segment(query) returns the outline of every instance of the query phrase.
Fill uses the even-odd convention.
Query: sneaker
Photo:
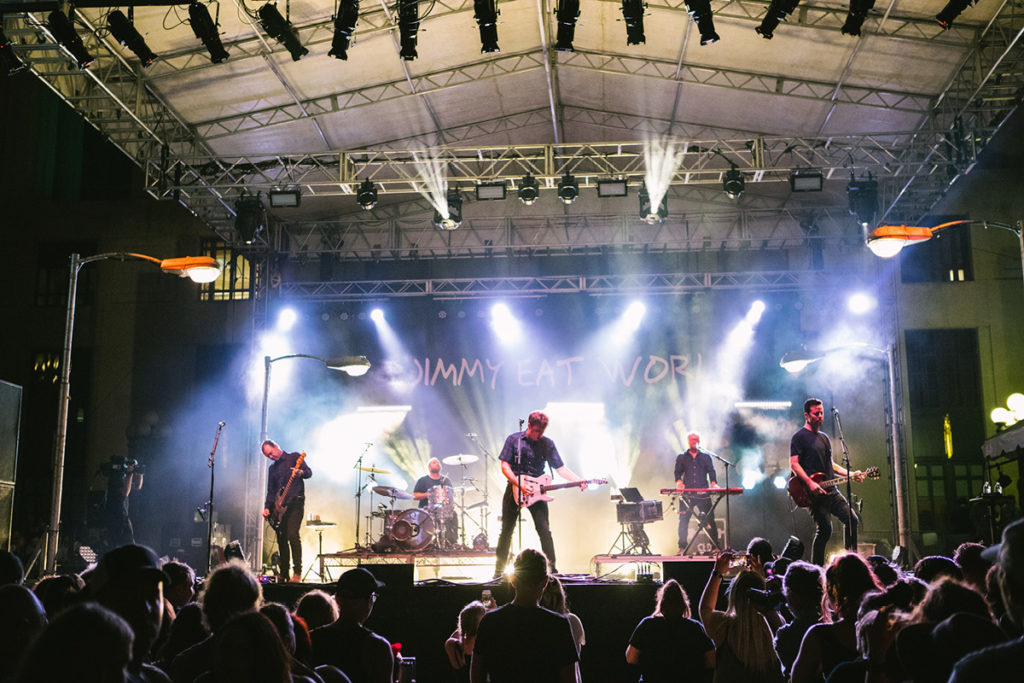
[[[290,577],[289,582],[294,583],[300,583],[301,581],[301,576],[298,574],[294,574]]]

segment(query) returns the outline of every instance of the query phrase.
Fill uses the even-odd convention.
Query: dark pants
[[[289,503],[282,517],[281,522],[276,531],[279,550],[279,562],[280,576],[289,577],[289,565],[291,562],[294,569],[293,574],[302,575],[302,553],[300,535],[300,531],[304,515],[304,497],[298,497]]]
[[[515,526],[519,518],[520,511],[514,497],[511,482],[507,486],[502,502],[502,527],[497,543],[497,555],[495,571],[496,576],[502,573],[507,562]],[[546,501],[538,501],[528,508],[533,518],[535,528],[540,539],[542,549],[549,560],[551,571],[555,573],[555,550],[550,530],[548,505]]]
[[[832,523],[830,515],[837,517],[845,526],[845,537],[847,549],[850,545],[851,533],[857,522],[856,517],[852,512],[848,502],[842,494],[836,490],[826,494],[816,496],[812,501],[809,511],[816,525],[816,530],[812,545],[812,562],[820,567],[824,565],[826,545],[832,535]]]
[[[706,521],[699,524],[700,528],[707,532],[713,544],[721,549],[718,534],[713,515],[708,517],[713,508],[713,501],[709,498],[689,498],[685,500],[680,500],[680,507],[678,529],[678,545],[680,550],[687,548],[687,537],[688,527],[692,514],[696,511],[698,515],[698,520],[706,516]]]

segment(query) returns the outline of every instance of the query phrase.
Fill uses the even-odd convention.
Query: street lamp
[[[346,356],[329,359],[325,359],[314,355],[301,354],[289,354],[276,357],[264,356],[264,386],[262,402],[260,434],[260,449],[267,438],[269,390],[271,375],[271,367],[273,363],[282,360],[296,358],[306,358],[315,360],[324,364],[327,368],[345,373],[353,377],[365,375],[372,365],[365,356]],[[252,550],[251,561],[254,570],[258,571],[262,569],[263,534],[262,516],[259,516],[256,527],[255,546]],[[266,470],[260,462],[259,471],[259,484],[256,495],[262,496],[266,488]]]
[[[866,237],[867,246],[875,255],[884,258],[891,258],[900,252],[904,246],[921,243],[928,240],[937,232],[946,228],[964,225],[980,225],[986,228],[995,228],[1004,230],[1014,233],[1018,239],[1021,256],[1022,268],[1022,275],[1024,275],[1024,223],[1018,221],[1012,225],[1007,223],[986,221],[966,220],[958,220],[941,224],[933,227],[880,225]]]
[[[189,257],[160,259],[142,254],[129,252],[109,252],[82,258],[77,252],[70,255],[70,265],[63,356],[61,364],[61,380],[58,401],[58,420],[53,459],[53,480],[50,522],[47,532],[47,544],[45,562],[45,572],[55,573],[60,521],[64,463],[67,435],[67,422],[70,399],[69,385],[78,274],[82,266],[96,261],[114,259],[122,261],[131,260],[143,260],[158,264],[163,272],[189,278],[198,283],[213,282],[220,274],[221,270],[216,260],[211,257]]]
[[[899,445],[899,434],[897,418],[898,405],[896,391],[895,362],[895,346],[891,344],[883,348],[876,347],[865,344],[855,343],[818,351],[804,349],[786,352],[780,360],[780,366],[792,374],[797,374],[813,363],[818,361],[831,354],[846,351],[863,352],[881,357],[885,361],[888,377],[890,424],[890,438],[892,445],[892,464],[896,509],[897,535],[900,547],[905,551],[911,547],[905,512],[905,495],[902,477],[902,460]]]

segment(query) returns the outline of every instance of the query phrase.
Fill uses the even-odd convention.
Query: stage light
[[[730,170],[726,172],[723,178],[723,190],[729,199],[737,199],[743,193],[745,186],[745,181],[742,173],[734,165]]]
[[[499,52],[498,40],[496,24],[499,12],[496,8],[496,0],[474,0],[474,16],[478,25],[481,43],[481,53]]]
[[[531,206],[539,199],[539,185],[536,179],[532,175],[528,174],[522,178],[517,194],[520,200],[527,206]]]
[[[630,331],[634,331],[638,330],[643,319],[646,313],[646,305],[640,301],[635,301],[629,305],[623,315],[624,324]]]
[[[241,239],[247,244],[252,244],[265,227],[265,208],[261,199],[257,196],[244,196],[237,200],[235,204],[236,215],[235,222],[235,229]]]
[[[566,173],[559,182],[557,192],[559,198],[565,204],[571,204],[575,202],[579,194],[579,187],[575,177],[568,173]]]
[[[269,200],[271,208],[292,208],[300,206],[301,198],[301,191],[297,188],[291,189],[271,189],[268,193]]]
[[[796,169],[791,172],[789,178],[792,192],[818,192],[823,190],[823,175],[819,169],[808,169]]]
[[[71,20],[59,10],[54,10],[48,16],[47,25],[57,41],[72,54],[76,61],[79,69],[86,69],[93,63],[94,59],[75,30]]]
[[[294,62],[310,52],[299,41],[298,32],[291,23],[281,15],[274,4],[267,3],[258,10],[261,25],[267,33],[285,47],[291,55]]]
[[[849,207],[849,212],[857,217],[858,221],[865,227],[874,222],[877,209],[877,195],[878,183],[870,177],[859,180],[852,176],[847,186],[847,191]]]
[[[745,321],[752,326],[757,324],[760,320],[766,308],[766,306],[764,302],[760,300],[755,300],[751,305],[745,317]]]
[[[440,212],[435,210],[434,217],[435,225],[440,229],[446,231],[452,231],[458,229],[462,223],[462,200],[461,196],[457,190],[449,189],[446,194],[447,210],[447,215],[442,216]]]
[[[786,489],[788,484],[788,479],[780,472],[775,474],[772,480],[774,487],[780,490]]]
[[[502,303],[497,303],[492,306],[491,311],[491,319],[490,323],[493,330],[497,336],[500,342],[507,345],[515,343],[521,336],[521,326],[519,322],[513,315],[506,304]]]
[[[374,308],[370,313],[370,319],[376,323],[384,322],[385,316],[383,310],[379,308]]]
[[[13,74],[25,68],[26,65],[22,62],[15,52],[12,45],[4,33],[0,25],[0,70],[7,75]]]
[[[636,45],[645,43],[645,38],[643,20],[645,6],[642,0],[622,0],[622,6],[621,8],[626,26],[627,34],[627,45]]]
[[[278,331],[285,332],[289,331],[294,326],[298,319],[298,313],[293,309],[289,307],[281,310],[278,316],[276,327]]]
[[[862,292],[857,292],[848,296],[847,303],[848,310],[856,315],[861,315],[875,309],[877,305],[877,300],[870,295]]]
[[[860,36],[862,25],[868,13],[874,6],[875,0],[850,0],[849,8],[846,20],[841,29],[841,33],[845,35]]]
[[[798,4],[799,0],[771,0],[769,7],[761,24],[754,30],[760,35],[766,39],[771,39],[778,24],[794,11]]]
[[[639,215],[642,220],[652,225],[663,222],[667,215],[667,195],[660,200],[658,207],[652,207],[648,190],[645,183],[641,187],[638,193],[639,209]]]
[[[365,210],[371,210],[376,206],[378,199],[378,190],[374,183],[366,178],[360,185],[356,195],[358,204]]]
[[[418,15],[418,0],[398,0],[398,17],[400,37],[400,56],[403,60],[410,61],[418,57],[416,52],[418,29],[420,21]]]
[[[108,15],[108,27],[114,39],[124,46],[129,48],[139,59],[144,68],[150,66],[157,58],[133,24],[132,18],[127,16],[119,10],[115,10]],[[133,15],[133,9],[129,8],[129,13]]]
[[[607,180],[597,182],[597,193],[599,198],[612,197],[622,197],[627,196],[628,192],[627,181],[623,180]]]
[[[574,51],[573,44],[576,23],[580,15],[579,6],[579,0],[559,0],[557,5],[556,12],[557,26],[555,51]]]
[[[347,60],[347,50],[358,19],[359,5],[358,0],[341,0],[338,8],[338,12],[334,20],[334,30],[331,48],[327,55],[343,60]]]
[[[476,197],[478,201],[501,200],[506,199],[506,186],[504,182],[497,182],[495,183],[482,183],[475,186]]]
[[[206,6],[198,2],[194,2],[188,6],[189,22],[195,35],[204,45],[210,54],[212,63],[221,63],[229,57],[221,41],[217,29],[217,23],[212,19]]]
[[[936,15],[936,19],[940,25],[945,30],[949,30],[957,17],[968,7],[976,4],[976,0],[949,0],[941,12]]]
[[[714,28],[713,17],[710,4],[710,0],[686,0],[687,9],[693,20],[697,25],[700,36],[700,45],[703,46],[710,43],[716,42],[720,39]]]

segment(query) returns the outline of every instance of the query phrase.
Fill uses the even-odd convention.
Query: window
[[[937,233],[931,240],[904,250],[901,254],[901,279],[905,283],[964,282],[974,280],[972,263],[970,229],[965,226],[948,228]]]
[[[215,281],[207,285],[203,285],[201,292],[201,299],[205,301],[227,301],[246,300],[251,297],[251,265],[247,257],[233,251],[230,246],[219,240],[204,240],[201,248],[203,254],[211,256],[221,264],[222,270],[220,277]]]

